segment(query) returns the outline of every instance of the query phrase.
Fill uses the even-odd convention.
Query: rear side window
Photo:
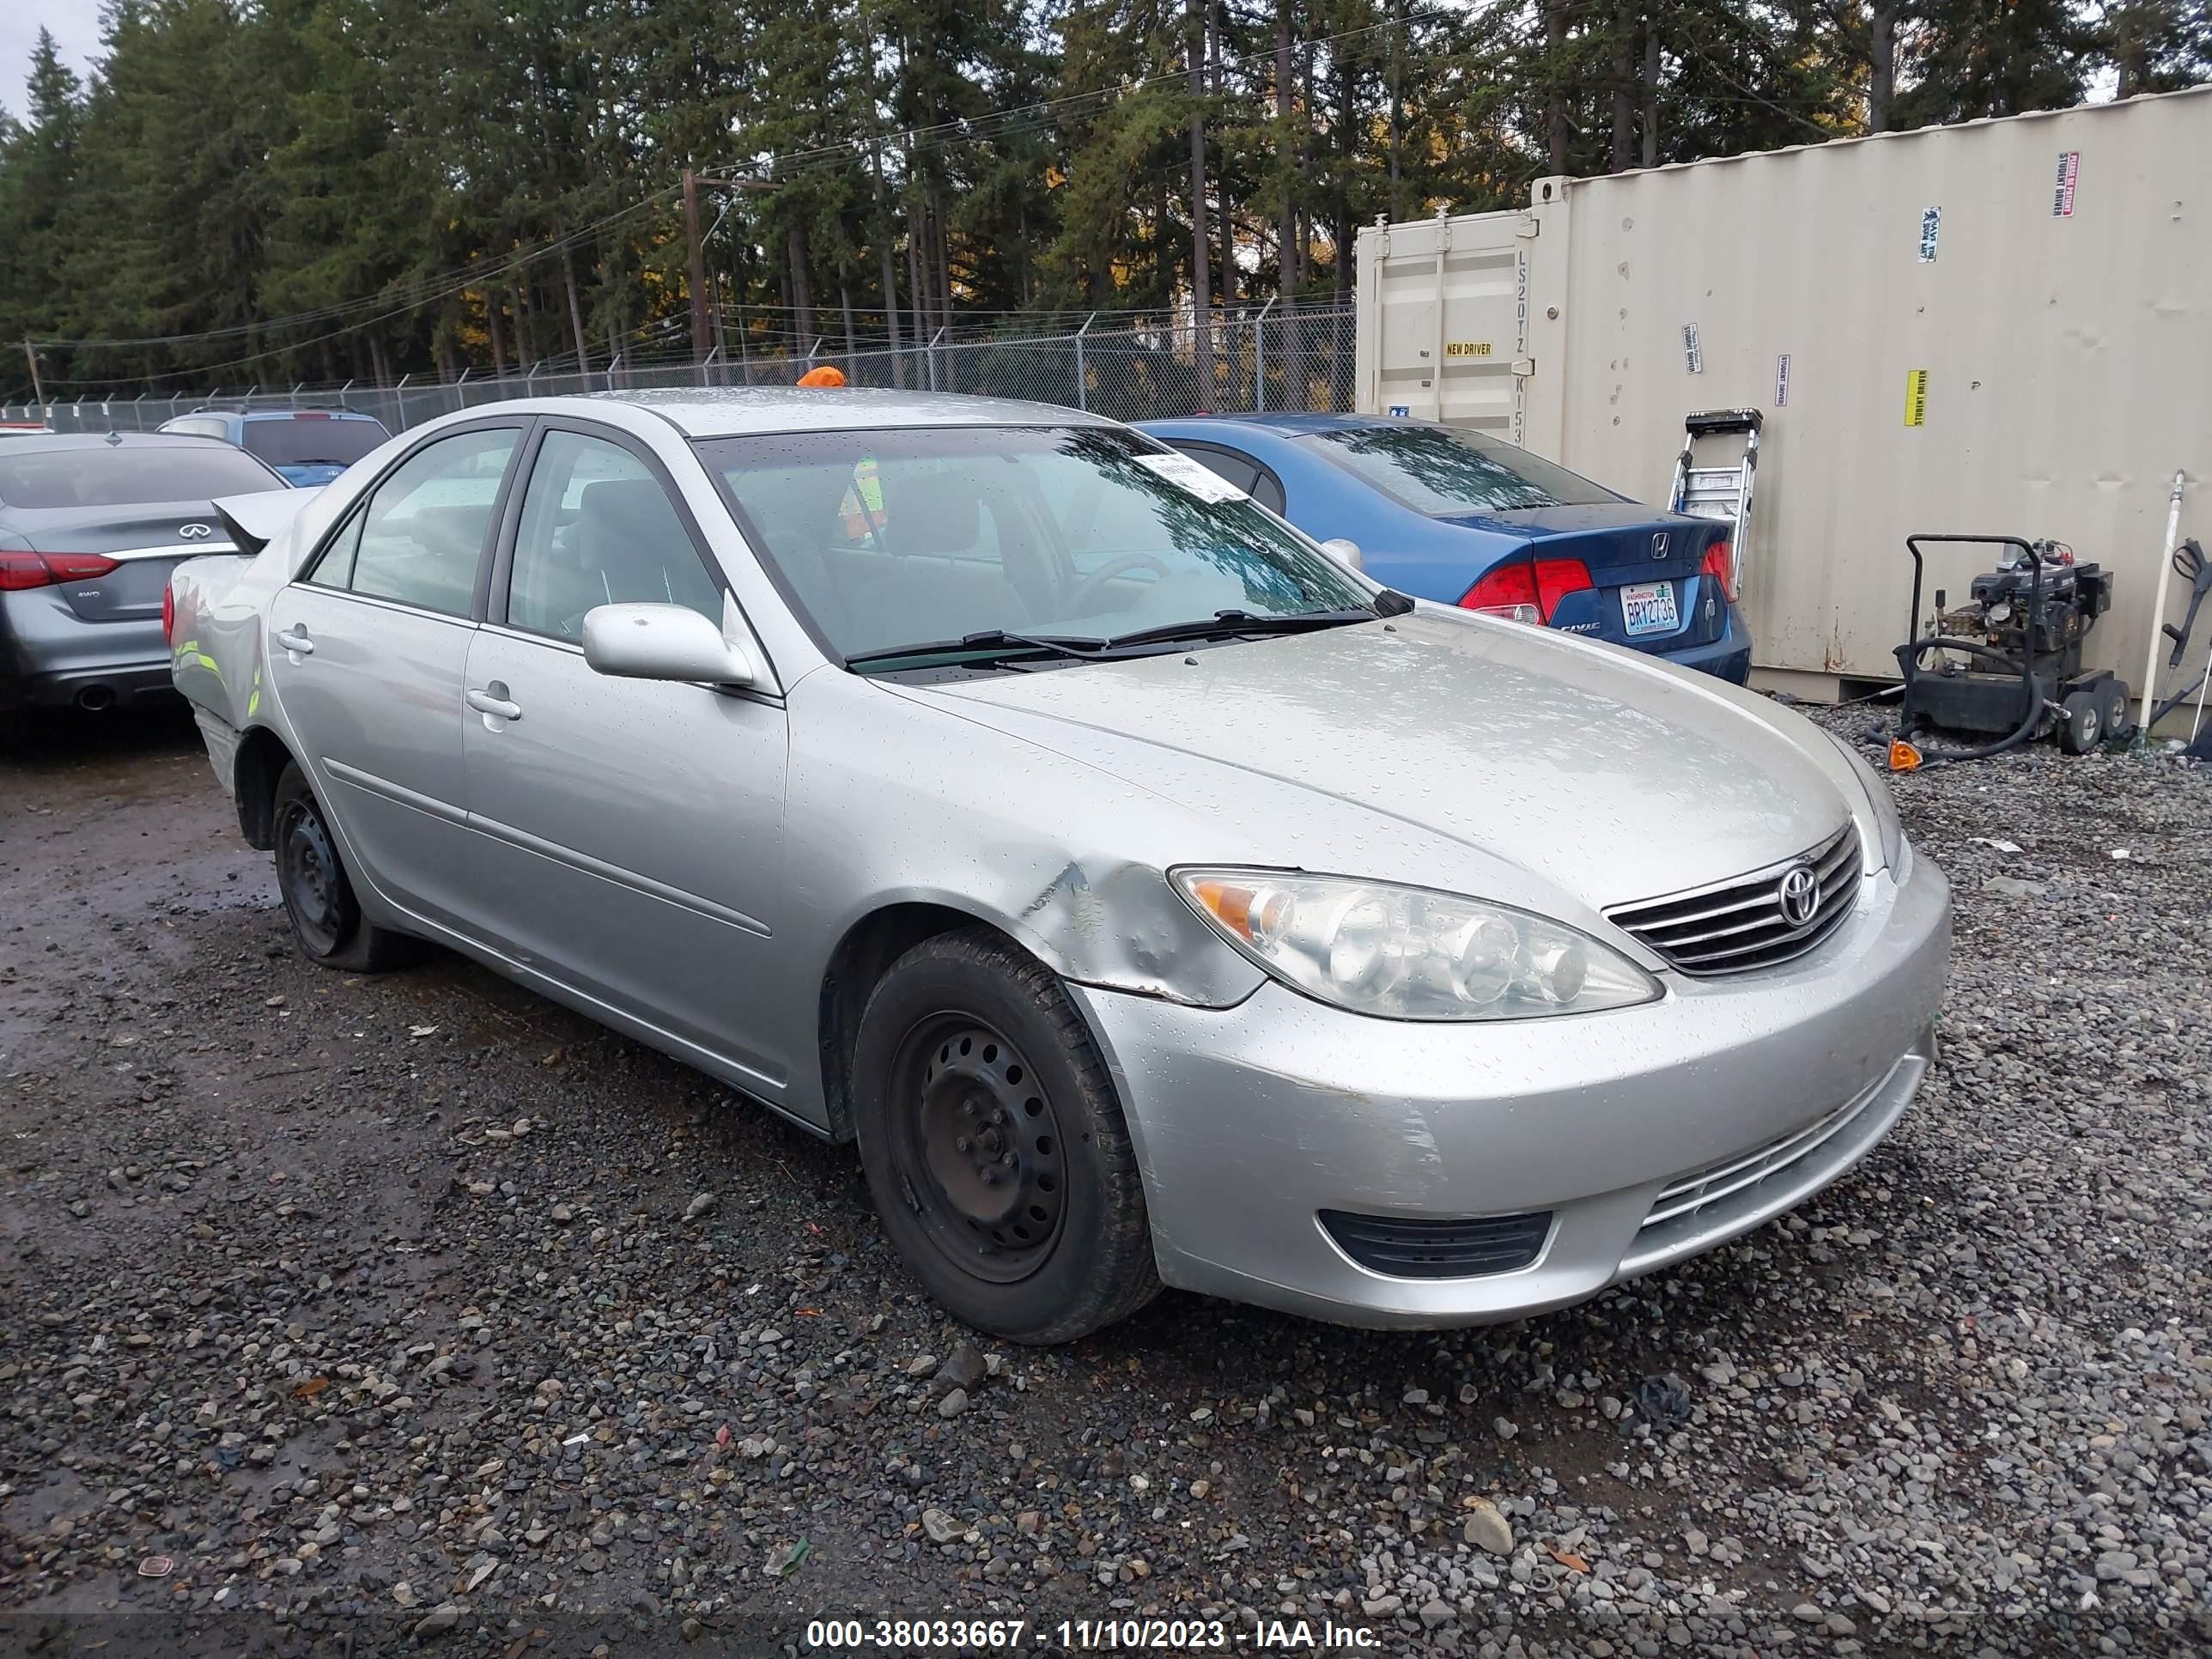
[[[245,454],[213,445],[144,446],[101,444],[93,447],[34,450],[27,453],[13,444],[0,453],[0,504],[24,509],[61,509],[190,501],[288,488],[284,481]]]
[[[326,546],[308,580],[319,584],[458,617],[467,617],[472,610],[477,573],[505,473],[518,443],[518,428],[493,428],[456,434],[424,446],[381,481]]]
[[[326,464],[349,465],[383,443],[389,435],[380,422],[369,419],[341,419],[311,413],[294,416],[247,420],[243,426],[243,447],[277,466]]]
[[[1457,428],[1426,425],[1392,424],[1313,434],[1297,440],[1415,511],[1433,517],[1565,506],[1612,504],[1625,498],[1511,444]]]

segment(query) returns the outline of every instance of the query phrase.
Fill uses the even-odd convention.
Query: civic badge
[[[1819,884],[1811,865],[1801,863],[1789,870],[1781,879],[1778,890],[1778,902],[1784,921],[1794,929],[1802,929],[1813,921],[1820,905]]]

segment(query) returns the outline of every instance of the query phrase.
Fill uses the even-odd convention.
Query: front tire
[[[863,1167],[885,1231],[927,1291],[965,1323],[1010,1340],[1041,1346],[1073,1340],[1132,1315],[1159,1290],[1138,1164],[1110,1077],[1088,1029],[1055,975],[997,933],[980,927],[927,939],[896,961],[873,991],[861,1018],[853,1063],[854,1123]]]
[[[420,946],[415,939],[370,922],[363,916],[337,852],[336,839],[309,785],[295,763],[287,763],[274,793],[275,854],[280,894],[301,952],[317,964],[361,974],[383,971],[416,958]]]

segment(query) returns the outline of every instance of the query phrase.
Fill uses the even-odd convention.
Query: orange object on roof
[[[802,387],[841,387],[847,385],[847,379],[842,371],[833,366],[823,365],[810,370],[798,380],[797,385]]]

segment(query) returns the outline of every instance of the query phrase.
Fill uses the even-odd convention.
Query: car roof
[[[260,409],[250,410],[208,410],[195,412],[211,415],[236,415],[246,421],[309,418],[342,420],[376,421],[377,417],[362,411],[307,409]]]
[[[1418,422],[1408,422],[1401,417],[1385,417],[1353,414],[1315,413],[1266,411],[1198,416],[1140,422],[1140,429],[1150,430],[1155,428],[1203,428],[1208,427],[1231,427],[1258,428],[1291,435],[1306,433],[1359,430],[1382,425],[1425,424]]]
[[[1053,426],[1108,426],[1117,424],[1102,417],[1057,404],[942,392],[866,388],[812,388],[757,386],[647,389],[593,393],[532,401],[532,406],[546,411],[564,405],[582,415],[611,401],[651,410],[694,438],[813,430],[840,430],[866,427]]]

